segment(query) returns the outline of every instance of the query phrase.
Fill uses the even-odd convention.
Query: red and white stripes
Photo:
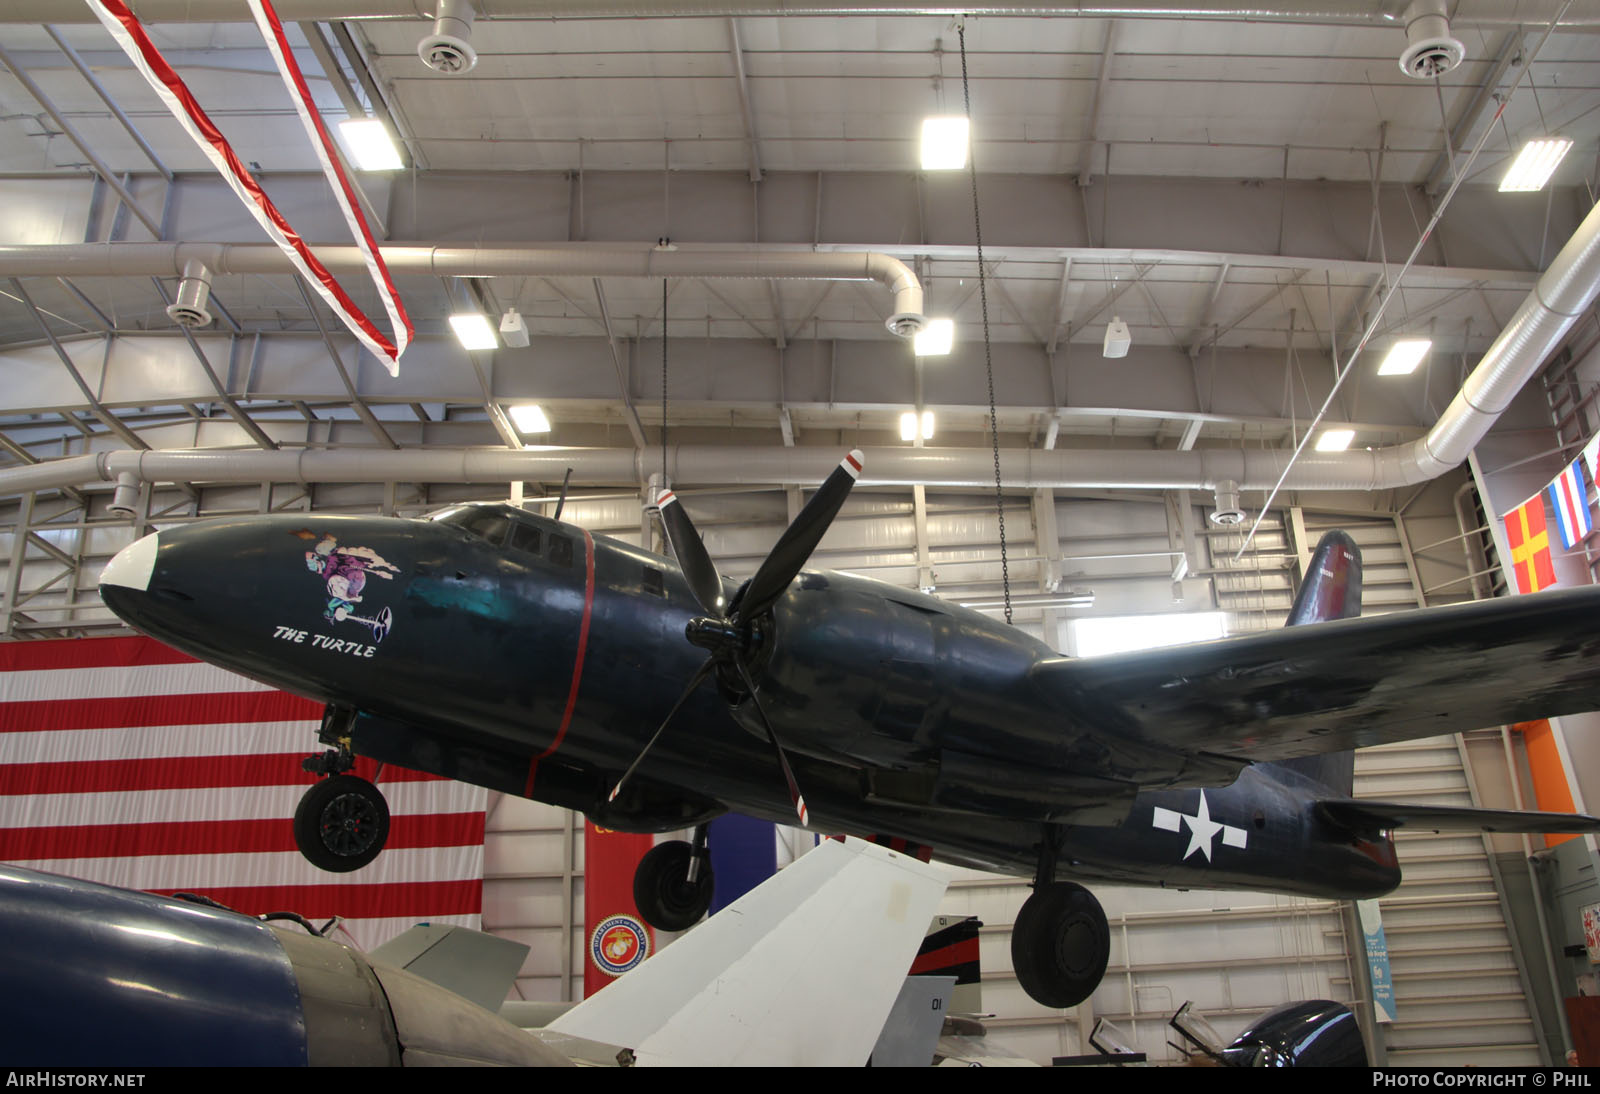
[[[146,638],[0,644],[0,861],[154,892],[196,891],[246,913],[294,910],[314,920],[342,915],[355,942],[368,949],[419,920],[478,926],[481,909],[485,790],[388,766],[380,778],[393,814],[388,847],[373,865],[351,875],[329,875],[309,865],[294,847],[289,818],[311,777],[300,770],[300,758],[317,750],[318,705],[191,660]],[[364,761],[357,773],[375,773]]]
[[[395,337],[391,342],[355,303],[282,215],[189,90],[188,86],[166,61],[123,0],[85,0],[146,81],[267,233],[364,346],[382,360],[393,376],[398,374],[398,359],[414,333],[343,171],[276,17],[265,0],[248,0],[308,133],[385,306]]]

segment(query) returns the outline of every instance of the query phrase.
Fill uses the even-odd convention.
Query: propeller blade
[[[739,619],[748,620],[764,613],[774,604],[807,561],[849,494],[861,472],[863,456],[860,450],[852,450],[824,482],[780,538],[747,586],[738,607]]]
[[[688,515],[672,490],[665,490],[658,496],[658,504],[668,541],[698,603],[705,612],[720,619],[725,617],[726,600],[723,594],[722,584],[715,567]]]
[[[707,658],[698,669],[661,724],[635,759],[614,786],[607,798],[608,802],[615,801],[625,784],[654,745],[677,712],[690,696],[709,675],[715,666],[715,658]]]
[[[754,682],[743,662],[734,657],[733,662],[737,667],[768,738],[774,749],[778,762],[786,781],[792,804],[795,809],[801,827],[808,827],[808,811],[802,794],[799,789],[786,755],[769,721],[757,694]]]

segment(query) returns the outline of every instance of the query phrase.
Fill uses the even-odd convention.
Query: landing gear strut
[[[1089,891],[1074,883],[1054,881],[1055,853],[1053,834],[1048,829],[1041,843],[1041,859],[1033,891],[1018,913],[1012,936],[1012,965],[1022,987],[1033,1000],[1052,1008],[1074,1007],[1091,995],[1103,977],[1108,962],[1110,945],[1109,927],[1101,905]]]
[[[311,864],[330,872],[351,872],[370,864],[382,850],[388,835],[390,816],[383,794],[369,781],[349,773],[355,762],[347,738],[340,733],[355,713],[330,706],[326,710],[320,739],[337,747],[302,761],[304,771],[328,777],[310,787],[302,797],[293,819],[293,833],[298,849]]]
[[[714,883],[709,852],[706,846],[706,825],[695,828],[694,842],[672,841],[656,845],[642,857],[635,872],[633,892],[635,905],[646,922],[660,931],[684,931],[701,919],[709,909],[713,897]]]

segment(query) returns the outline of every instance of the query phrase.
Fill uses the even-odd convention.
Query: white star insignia
[[[1186,859],[1199,851],[1210,863],[1215,838],[1220,832],[1225,845],[1243,849],[1247,845],[1247,830],[1215,821],[1211,818],[1207,801],[1203,789],[1199,797],[1199,804],[1195,815],[1182,814],[1166,808],[1156,807],[1153,814],[1153,827],[1164,830],[1178,832],[1183,824],[1187,824],[1191,833],[1190,843],[1181,858]]]

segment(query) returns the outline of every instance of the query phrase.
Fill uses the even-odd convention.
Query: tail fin
[[[1296,626],[1358,617],[1361,611],[1362,567],[1359,548],[1347,533],[1334,529],[1323,536],[1313,554],[1304,579],[1293,603],[1286,626]],[[1305,776],[1347,798],[1353,793],[1354,753],[1347,751],[1283,761],[1277,765]]]
[[[1313,554],[1304,579],[1294,602],[1286,626],[1293,626],[1358,617],[1361,611],[1362,569],[1360,551],[1351,537],[1343,531],[1333,530],[1323,536]]]

